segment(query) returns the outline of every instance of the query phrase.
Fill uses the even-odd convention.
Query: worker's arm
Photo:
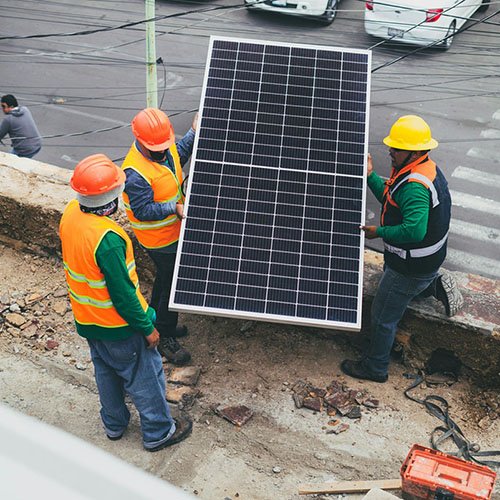
[[[1,141],[8,132],[9,134],[10,129],[10,125],[9,120],[3,119],[0,125],[0,139]]]
[[[372,171],[370,175],[368,176],[367,181],[368,186],[378,201],[381,202],[383,201],[383,194],[385,187],[385,183],[384,179],[379,176],[375,171]]]
[[[391,226],[377,227],[376,232],[377,236],[381,237],[387,242],[396,244],[413,243],[419,242],[423,240],[427,232],[429,214],[430,194],[427,188],[418,182],[408,182],[394,193],[394,200],[398,205],[402,214],[402,223],[395,226]]]
[[[183,166],[189,159],[192,153],[194,143],[195,135],[195,130],[192,126],[189,131],[185,134],[183,138],[179,140],[176,144],[177,150],[179,154],[181,166]]]
[[[155,328],[151,320],[143,309],[136,295],[136,289],[129,276],[125,259],[126,253],[126,242],[117,234],[110,231],[104,237],[98,247],[96,253],[96,259],[99,266],[105,277],[107,287],[114,306],[119,314],[130,326],[135,331],[147,337],[154,332]]]
[[[129,203],[134,215],[138,220],[145,221],[152,221],[165,219],[168,216],[176,213],[176,202],[159,203],[154,201],[154,193],[151,187],[141,175],[131,168],[127,168],[125,171],[126,176],[125,191],[129,198]]]

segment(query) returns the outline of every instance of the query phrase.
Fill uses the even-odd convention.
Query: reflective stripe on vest
[[[421,248],[406,250],[389,244],[384,242],[384,249],[399,256],[400,258],[405,259],[409,257],[413,258],[417,258],[426,257],[434,254],[438,252],[443,246],[446,242],[448,236],[448,232],[441,240],[434,244],[430,246]]]
[[[119,235],[126,242],[126,253],[125,258],[129,276],[136,289],[137,297],[145,312],[148,306],[140,291],[131,241],[125,231],[109,218],[81,212],[78,201],[74,200],[69,203],[64,212],[60,225],[60,233],[65,274],[68,286],[71,305],[75,319],[79,324],[92,325],[108,328],[127,326],[128,324],[119,314],[114,306],[107,288],[105,279],[97,263],[95,255],[98,247],[105,235],[110,231]]]
[[[174,143],[169,150],[175,166],[175,174],[166,166],[150,161],[138,150],[137,146],[133,143],[122,165],[123,170],[133,169],[150,185],[153,192],[153,202],[158,203],[164,203],[184,201],[181,188],[182,180],[182,169],[178,152]],[[151,249],[166,247],[176,242],[179,238],[181,222],[175,213],[170,215],[161,220],[149,221],[141,221],[135,217],[125,188],[123,195],[125,210],[131,226],[138,240],[142,246]]]

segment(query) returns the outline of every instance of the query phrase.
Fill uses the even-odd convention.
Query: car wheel
[[[482,0],[482,2],[478,10],[483,12],[487,10],[490,4],[490,0]]]
[[[450,48],[453,42],[455,31],[456,33],[456,26],[455,22],[451,22],[453,23],[450,25],[446,34],[445,40],[440,44],[440,48],[447,50]]]
[[[321,19],[322,23],[326,25],[330,25],[332,23],[336,16],[337,10],[338,0],[329,0],[327,4],[325,12],[322,17]]]

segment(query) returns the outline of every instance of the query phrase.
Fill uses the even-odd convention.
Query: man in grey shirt
[[[1,97],[1,106],[3,111],[6,116],[0,125],[0,142],[7,133],[12,141],[12,148],[11,153],[21,157],[31,158],[39,152],[42,144],[41,137],[31,114],[28,108],[24,106],[19,106],[16,98],[12,94],[8,94]]]

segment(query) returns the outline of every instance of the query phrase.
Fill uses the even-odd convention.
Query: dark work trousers
[[[151,297],[150,305],[156,312],[156,321],[155,325],[159,333],[162,338],[171,336],[175,331],[178,321],[178,313],[173,311],[169,311],[168,306],[173,277],[176,253],[161,253],[156,251],[146,250],[156,266],[156,274]]]

